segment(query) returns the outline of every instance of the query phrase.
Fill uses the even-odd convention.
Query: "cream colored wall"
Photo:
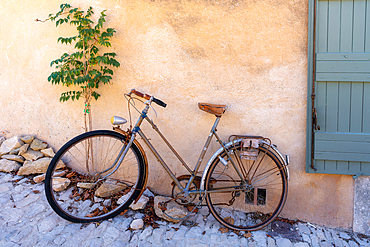
[[[133,88],[153,95],[169,104],[166,109],[156,107],[158,117],[151,113],[160,128],[172,144],[192,167],[198,156],[207,134],[215,118],[197,109],[197,102],[205,102],[225,104],[229,106],[218,128],[220,135],[226,140],[230,134],[250,134],[261,135],[271,138],[281,152],[291,156],[289,194],[282,216],[331,226],[348,228],[352,226],[353,210],[353,179],[349,176],[313,175],[305,173],[307,54],[307,1],[291,0],[232,1],[228,0],[199,1],[117,0],[74,0],[71,5],[84,7],[93,6],[96,12],[107,9],[107,24],[117,30],[113,43],[113,49],[118,55],[121,67],[115,70],[113,85],[101,87],[101,98],[93,104],[94,129],[110,129],[109,119],[113,115],[127,116],[127,104],[122,95]],[[67,47],[56,43],[58,36],[71,36],[71,29],[64,27],[55,28],[54,24],[49,22],[41,23],[33,20],[47,18],[49,13],[55,13],[64,0],[7,0],[0,5],[1,20],[0,30],[0,84],[1,88],[0,107],[0,130],[11,136],[17,134],[33,134],[49,142],[56,150],[67,140],[83,131],[83,102],[58,103],[59,96],[65,89],[60,86],[53,86],[47,82],[47,76],[54,70],[48,66],[52,60],[58,58]],[[150,156],[149,186],[156,192],[169,194],[170,181],[154,159]],[[153,145],[158,144],[161,153],[178,175],[184,174],[185,170],[163,147],[156,136],[152,136]],[[212,150],[217,150],[217,144],[213,143]],[[145,127],[149,136],[151,130]]]

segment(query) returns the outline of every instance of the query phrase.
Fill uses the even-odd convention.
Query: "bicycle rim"
[[[107,219],[115,216],[120,213],[130,205],[137,197],[140,193],[144,184],[145,174],[145,167],[143,163],[143,157],[140,151],[134,144],[131,146],[121,164],[117,167],[117,161],[126,146],[126,137],[114,131],[91,131],[76,137],[64,145],[57,153],[51,162],[46,175],[45,184],[45,191],[49,203],[56,213],[65,219],[74,222],[89,222]]]
[[[225,226],[234,230],[251,231],[260,229],[266,226],[274,220],[283,208],[287,195],[287,181],[285,171],[277,156],[265,145],[258,147],[258,155],[256,160],[244,159],[241,148],[240,142],[229,151],[231,159],[233,159],[240,174],[244,177],[245,181],[243,182],[230,161],[230,159],[225,152],[221,153],[223,163],[220,158],[216,158],[209,170],[206,177],[206,188],[207,194],[206,198],[207,204],[211,212],[218,221]]]

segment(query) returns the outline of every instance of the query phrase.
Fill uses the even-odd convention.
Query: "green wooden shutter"
[[[316,31],[315,44],[316,60],[310,62],[316,64],[315,79],[315,98],[314,105],[317,111],[318,124],[321,130],[308,130],[308,135],[312,136],[310,131],[314,131],[313,140],[313,146],[308,147],[308,151],[313,148],[315,172],[308,164],[306,171],[311,172],[337,174],[357,174],[370,175],[370,39],[370,0],[317,0],[316,15]],[[311,29],[313,15],[310,15]],[[312,76],[308,79],[312,82]],[[311,6],[310,11],[314,11]],[[309,158],[306,163],[310,163]],[[309,128],[311,128],[309,120]]]

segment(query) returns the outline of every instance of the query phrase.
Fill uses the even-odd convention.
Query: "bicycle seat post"
[[[216,116],[216,118],[212,128],[211,129],[210,133],[202,150],[196,165],[194,171],[191,176],[187,185],[185,189],[186,191],[189,189],[190,185],[194,179],[199,169],[203,159],[208,149],[213,136],[214,135],[216,136],[217,140],[220,140],[216,133],[218,124],[220,120],[222,114],[218,115],[220,116]]]

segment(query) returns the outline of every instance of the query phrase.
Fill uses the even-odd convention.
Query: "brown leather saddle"
[[[223,116],[222,115],[225,111],[227,107],[225,106],[227,105],[219,105],[207,103],[198,103],[198,107],[202,110],[208,113],[214,114],[215,116],[219,117]]]

